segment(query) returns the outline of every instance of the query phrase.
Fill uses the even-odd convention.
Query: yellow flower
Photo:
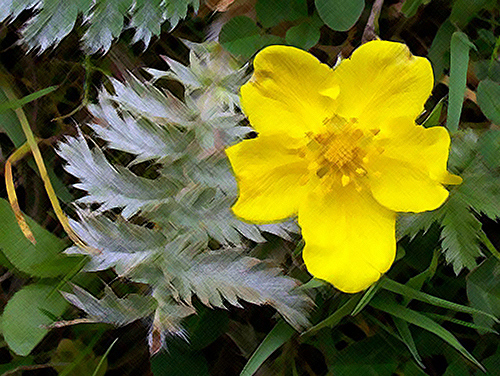
[[[335,69],[321,63],[312,55],[296,48],[284,46],[271,46],[261,51],[254,59],[254,74],[251,80],[241,88],[241,106],[259,136],[254,139],[244,141],[226,150],[238,183],[240,197],[232,209],[237,216],[252,223],[267,223],[279,221],[297,214],[305,244],[303,258],[308,271],[317,278],[327,281],[344,292],[354,293],[363,290],[379,279],[393,264],[396,249],[395,228],[396,212],[420,212],[436,209],[448,198],[448,192],[442,184],[460,184],[461,178],[446,171],[450,142],[449,133],[442,127],[424,128],[415,124],[415,118],[423,111],[423,106],[433,87],[433,73],[428,59],[413,56],[404,44],[385,41],[372,41],[361,46]]]

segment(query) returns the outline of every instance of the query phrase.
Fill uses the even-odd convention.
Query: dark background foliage
[[[118,18],[98,26],[114,30],[108,44],[88,43],[85,1],[75,2],[77,11],[56,34],[50,34],[51,15],[58,13],[58,1],[44,0],[42,8],[33,8],[33,2],[13,1],[21,6],[0,23],[0,73],[20,98],[56,84],[56,90],[22,107],[37,138],[55,190],[64,210],[76,219],[75,207],[70,203],[83,194],[71,186],[76,180],[63,170],[64,162],[53,149],[66,136],[77,136],[77,124],[88,124],[92,117],[85,105],[97,103],[99,91],[111,88],[110,76],[123,81],[129,71],[144,79],[151,78],[141,68],[168,69],[163,55],[189,66],[189,49],[182,41],[202,42],[208,37],[217,40],[243,64],[265,45],[285,43],[307,49],[322,61],[333,66],[339,55],[346,57],[362,42],[376,37],[407,43],[413,54],[430,58],[437,83],[420,122],[451,126],[453,115],[460,127],[454,138],[456,156],[449,165],[470,181],[442,211],[402,218],[400,226],[399,259],[387,276],[420,292],[465,306],[470,306],[500,316],[500,264],[496,258],[500,247],[499,171],[500,79],[500,7],[497,1],[396,0],[355,2],[335,12],[336,0],[246,0],[201,2],[194,1],[151,22],[140,23],[140,14],[127,11],[118,0],[102,2],[118,12]],[[318,282],[312,323],[323,326],[300,336],[284,324],[272,307],[242,303],[243,308],[211,309],[194,300],[198,313],[182,321],[190,337],[190,344],[175,335],[166,337],[167,350],[150,357],[148,341],[151,316],[117,328],[105,323],[87,323],[53,329],[28,355],[18,356],[3,341],[0,345],[0,375],[153,375],[157,376],[238,375],[252,358],[260,367],[256,375],[499,375],[500,359],[496,322],[477,314],[456,311],[383,287],[373,295],[346,296]],[[65,239],[65,234],[56,218],[33,158],[28,154],[14,168],[15,184],[21,209],[47,232]],[[295,234],[287,240],[267,232],[265,244],[250,243],[256,257],[263,258],[272,253],[275,261],[304,283],[309,278],[300,266],[300,239]],[[146,284],[132,283],[110,269],[72,278],[71,282],[102,298],[106,285],[119,297],[148,293]],[[31,275],[0,253],[0,310],[4,308],[19,289],[42,278],[58,277],[53,275]],[[450,60],[465,58],[455,53],[451,35],[459,30],[474,44],[467,62],[465,100],[461,96],[458,115],[449,110],[458,86],[450,69]],[[2,172],[8,157],[26,141],[14,112],[0,112],[0,140]],[[410,312],[433,320],[455,336],[465,351],[456,351],[431,328],[410,321],[411,333],[407,332],[409,325],[390,308],[394,305]],[[182,99],[185,88],[175,80],[162,79],[157,83]],[[116,164],[127,165],[132,156],[108,150],[106,156]],[[74,320],[84,314],[73,306],[63,310],[57,319]],[[149,164],[137,164],[133,171],[140,175],[155,174]],[[464,357],[467,351],[485,367],[486,373]],[[152,0],[153,10],[146,16],[147,21],[164,8]],[[2,251],[11,246],[4,230],[0,240]],[[259,345],[264,348],[260,362],[251,357]],[[6,208],[0,208],[2,221],[11,220]],[[2,198],[8,198],[3,178],[0,190]],[[90,127],[82,126],[84,133],[91,133]],[[364,308],[353,316],[354,307]],[[47,27],[36,30],[36,22]]]

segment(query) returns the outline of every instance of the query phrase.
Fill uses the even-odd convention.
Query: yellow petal
[[[258,53],[254,61],[254,74],[251,80],[241,88],[241,103],[244,112],[248,117],[252,126],[259,132],[264,134],[285,133],[292,136],[303,137],[306,132],[314,132],[323,127],[323,121],[333,114],[333,104],[338,88],[332,83],[333,71],[326,65],[321,63],[312,55],[302,50],[293,47],[283,46],[270,46]]]
[[[409,212],[419,212],[436,209],[448,198],[448,192],[441,184],[459,184],[461,181],[460,177],[450,174],[447,170],[447,163],[450,145],[450,137],[447,130],[442,127],[425,128],[418,126],[409,118],[400,118],[391,120],[388,127],[382,131],[375,141],[378,148],[384,150],[380,156],[371,156],[367,165],[369,183],[374,196],[381,204],[394,211]]]
[[[340,93],[337,99],[339,101],[337,113],[346,118],[358,118],[363,123],[374,128],[383,128],[386,119],[402,116],[408,116],[414,119],[423,111],[423,107],[433,88],[433,76],[431,64],[427,59],[413,56],[406,45],[400,43],[385,41],[371,41],[361,46],[355,50],[350,58],[342,61],[335,71],[336,80],[340,87]]]
[[[371,158],[368,166],[367,166],[369,185],[375,199],[382,205],[391,210],[399,212],[421,212],[436,209],[443,204],[448,197],[449,193],[440,182],[432,179],[421,170],[406,162],[382,156],[378,158]]]
[[[365,289],[380,278],[390,267],[394,260],[396,247],[395,232],[395,213],[383,207],[375,201],[369,192],[365,191],[358,192],[353,185],[349,185],[325,196],[309,196],[299,210],[299,222],[305,242],[305,247],[303,251],[303,258],[308,271],[317,278],[325,280],[331,283],[337,288],[345,292],[354,293]]]
[[[294,144],[295,140],[282,136],[275,135],[271,137],[261,135],[257,139],[246,140],[227,149],[226,152],[232,167],[238,183],[239,197],[232,209],[237,216],[247,221],[255,223],[267,223],[285,219],[296,214],[298,206],[303,199],[305,187],[298,183],[307,172],[307,163],[289,148]]]
[[[447,170],[447,163],[449,155],[451,141],[448,131],[443,127],[438,126],[430,128],[426,128],[416,125],[411,118],[397,118],[388,122],[389,126],[376,137],[377,145],[384,149],[384,156],[395,159],[407,162],[427,173],[431,179],[448,184],[460,184],[459,177],[451,178]]]

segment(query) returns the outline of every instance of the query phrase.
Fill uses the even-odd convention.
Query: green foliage
[[[26,142],[26,138],[23,131],[20,123],[13,109],[8,109],[13,103],[9,102],[1,86],[0,88],[0,103],[4,109],[3,111],[0,111],[0,130],[5,133],[6,133],[16,147],[20,147]]]
[[[54,367],[61,376],[70,366],[72,368],[71,375],[76,376],[86,376],[93,375],[94,371],[96,376],[104,376],[107,368],[107,360],[102,356],[96,356],[85,344],[78,340],[63,339],[59,343],[56,350],[51,359],[51,360],[55,365]],[[61,365],[65,363],[71,366]],[[98,366],[103,362],[102,366]]]
[[[259,368],[265,361],[272,354],[295,334],[295,330],[284,321],[279,321],[260,344],[249,360],[240,374],[240,376],[251,376],[255,374]]]
[[[53,323],[69,306],[68,302],[58,293],[56,284],[41,283],[26,286],[14,294],[7,304],[2,317],[3,335],[5,340],[9,346],[15,353],[26,357],[50,330],[46,327]]]
[[[162,352],[152,358],[151,363],[151,369],[154,376],[210,376],[207,360],[198,352],[186,350],[174,345],[175,346],[169,346],[169,352]]]
[[[481,60],[473,62],[473,68],[474,72],[479,80],[486,80],[488,79],[495,82],[500,82],[500,62],[493,60]]]
[[[464,95],[466,87],[468,66],[469,62],[469,51],[471,48],[475,49],[475,46],[468,39],[467,35],[461,32],[454,32],[451,38],[451,52],[450,73],[449,96],[447,127],[451,132],[457,131],[461,115]]]
[[[461,353],[462,355],[481,369],[485,369],[484,368],[456,338],[448,331],[431,319],[422,314],[404,307],[388,299],[385,299],[378,297],[372,300],[371,305],[376,308],[381,310],[409,323],[420,327],[440,337],[451,346]]]
[[[485,132],[479,140],[478,143],[478,147],[479,151],[485,162],[490,169],[497,169],[500,165],[500,131],[491,129]]]
[[[83,289],[75,285],[73,288],[73,293],[63,292],[62,295],[72,304],[83,311],[88,315],[88,321],[107,323],[120,326],[130,323],[140,318],[145,317],[152,313],[156,307],[156,302],[152,297],[135,294],[130,294],[123,298],[118,298],[110,287],[105,287],[103,299],[97,299]]]
[[[259,50],[269,45],[282,43],[282,39],[276,36],[264,34],[262,30],[257,26],[253,20],[245,16],[240,16],[233,18],[223,26],[219,38],[220,42],[228,51],[237,56],[241,56],[245,58],[249,58]]]
[[[293,21],[307,16],[307,0],[258,0],[255,7],[258,20],[265,29],[276,25],[283,21]]]
[[[58,88],[57,86],[52,86],[47,88],[46,88],[39,91],[31,94],[19,100],[15,101],[11,101],[5,102],[0,104],[0,113],[3,113],[9,110],[18,108],[24,106],[25,104],[42,97],[52,92]]]
[[[480,266],[470,273],[467,279],[467,294],[472,306],[497,317],[500,317],[500,262],[495,258],[490,258],[481,263]],[[495,322],[492,318],[484,315],[474,314],[474,322],[478,325],[488,328],[492,328]],[[480,334],[486,331],[481,329]]]
[[[409,300],[415,299],[435,306],[452,310],[458,312],[462,312],[477,315],[482,315],[496,321],[495,316],[487,312],[482,312],[474,308],[457,304],[422,292],[414,289],[407,285],[400,284],[388,278],[384,278],[381,283],[382,288],[395,293],[400,294]]]
[[[28,225],[32,231],[36,241],[36,244],[31,243],[24,235],[20,229],[9,203],[5,199],[0,199],[0,213],[3,223],[0,227],[0,249],[10,263],[18,270],[32,276],[47,278],[55,277],[77,272],[82,263],[82,257],[67,256],[61,253],[67,246],[65,242],[43,228],[30,218],[27,218]]]
[[[161,30],[161,24],[167,22],[172,30],[187,14],[190,7],[196,12],[199,6],[199,0],[170,0],[166,1],[152,0],[140,0],[136,1],[128,0],[80,0],[68,2],[60,0],[44,0],[39,2],[31,0],[21,0],[2,4],[2,11],[0,11],[0,22],[6,19],[12,21],[23,11],[34,7],[37,11],[27,24],[23,31],[23,39],[29,49],[37,49],[41,52],[60,43],[74,28],[79,17],[83,16],[85,33],[82,38],[85,51],[90,54],[108,51],[113,41],[118,38],[125,27],[135,28],[135,34],[132,42],[142,41],[147,48],[153,35],[159,37]]]
[[[286,40],[287,44],[306,50],[310,49],[318,43],[320,38],[320,25],[312,21],[306,21],[296,26],[292,27],[287,31],[286,36]]]
[[[478,237],[481,230],[481,224],[468,209],[468,204],[455,196],[450,198],[446,205],[446,210],[441,220],[441,224],[443,227],[441,234],[441,245],[447,261],[452,264],[455,272],[458,275],[463,268],[473,269],[476,265],[476,259],[482,255],[479,245],[479,241]]]
[[[178,339],[180,337],[173,337],[169,339],[169,345],[175,343],[180,347],[188,348],[192,351],[200,351],[218,339],[220,335],[224,333],[227,329],[229,321],[229,315],[227,311],[218,309],[214,310],[201,305],[197,306],[198,314],[190,316],[183,321],[186,333],[189,339],[189,343]]]
[[[98,103],[90,108],[96,120],[90,126],[106,144],[105,148],[95,145],[91,148],[82,133],[59,144],[58,154],[67,161],[66,170],[79,180],[75,187],[88,193],[76,202],[87,207],[78,211],[79,219],[70,223],[73,229],[87,244],[99,251],[85,267],[86,272],[114,268],[118,274],[134,282],[150,284],[156,306],[141,303],[138,296],[130,295],[120,300],[108,290],[100,301],[77,287],[73,294],[64,293],[67,299],[89,315],[89,320],[123,325],[139,317],[147,316],[154,310],[154,326],[163,332],[185,333],[183,319],[196,312],[193,296],[209,307],[226,309],[226,303],[241,308],[240,299],[255,304],[267,304],[277,309],[284,318],[297,329],[305,327],[309,324],[306,313],[312,302],[303,290],[295,289],[297,281],[281,274],[281,270],[246,254],[244,237],[259,243],[265,241],[261,232],[283,233],[288,225],[256,226],[239,221],[229,210],[237,195],[236,184],[223,150],[249,132],[251,128],[239,125],[243,116],[237,111],[238,99],[233,92],[246,80],[246,75],[234,59],[216,45],[193,45],[189,67],[167,58],[172,71],[149,70],[154,82],[165,76],[182,82],[186,90],[183,102],[171,93],[131,76],[123,83],[113,80],[114,93],[101,92]],[[106,158],[107,148],[135,155],[130,165],[122,166]],[[153,170],[144,170],[141,177],[134,168],[144,161],[155,161],[158,167]],[[108,214],[111,209],[120,209],[120,214],[113,220]],[[72,247],[65,252],[69,254],[84,253],[80,248]],[[153,229],[142,226],[138,219],[154,224]],[[101,204],[93,208],[89,204]]]
[[[145,316],[150,323],[150,349],[168,348],[152,358],[153,375],[218,375],[217,359],[207,359],[207,345],[238,347],[235,352],[249,358],[242,374],[267,374],[414,375],[441,374],[445,376],[482,375],[477,359],[494,375],[500,362],[497,340],[499,253],[486,235],[496,242],[483,218],[500,219],[500,153],[498,85],[500,79],[499,40],[495,33],[499,2],[491,0],[441,2],[426,0],[404,0],[399,16],[397,5],[386,3],[372,21],[381,24],[380,39],[406,41],[417,54],[429,48],[430,34],[418,35],[421,14],[439,28],[428,51],[437,82],[449,73],[449,96],[442,97],[438,89],[428,104],[439,102],[421,124],[427,128],[445,123],[454,131],[448,169],[464,178],[461,185],[447,187],[451,195],[443,206],[431,212],[401,215],[398,221],[398,260],[385,278],[365,292],[350,296],[335,292],[330,285],[313,279],[300,287],[294,278],[309,278],[300,261],[301,246],[296,246],[298,229],[295,222],[258,226],[239,221],[230,210],[238,191],[223,149],[252,134],[239,108],[238,90],[248,78],[249,68],[241,63],[269,44],[286,44],[313,51],[323,61],[331,62],[338,53],[345,57],[361,40],[372,2],[327,0],[258,0],[249,12],[236,1],[228,11],[215,16],[205,8],[194,21],[199,29],[223,26],[219,38],[222,45],[185,43],[189,50],[189,64],[184,64],[182,49],[164,38],[142,57],[121,42],[109,56],[96,61],[96,71],[114,74],[119,80],[85,74],[85,105],[89,103],[90,121],[65,139],[59,134],[41,143],[64,139],[57,147],[80,194],[73,204],[70,225],[87,244],[101,253],[89,256],[76,246],[65,249],[67,243],[27,218],[38,244],[25,240],[6,201],[0,201],[0,214],[5,221],[0,232],[0,264],[14,272],[15,279],[2,320],[7,344],[17,353],[28,354],[68,306],[59,291],[69,278],[75,290],[62,293],[86,318],[55,322],[55,326],[90,322],[67,329],[79,337],[100,322],[124,326]],[[146,48],[166,27],[172,28],[201,3],[197,0],[79,0],[68,3],[58,0],[6,0],[0,8],[0,19],[10,26],[0,30],[0,40],[20,22],[13,22],[20,13],[31,18],[17,33],[28,50],[44,51],[60,43],[74,29],[86,54],[106,52],[125,29],[132,43],[142,42]],[[113,361],[106,357],[116,341],[93,353],[98,336],[90,341],[64,339],[41,356],[54,362],[70,363],[56,369],[62,376],[72,374],[101,375]],[[15,101],[7,101],[0,87],[0,127],[17,148],[26,140],[13,110],[54,89],[49,88]],[[252,322],[243,322],[254,310],[227,313],[228,306],[247,307],[242,301],[274,307],[282,317],[267,336]],[[0,364],[0,374],[39,364],[41,358],[15,356],[9,365]],[[34,91],[31,70],[20,64],[29,74],[18,74],[19,92]],[[58,277],[63,282],[42,280],[19,290],[18,274],[38,278]],[[115,60],[123,58],[127,64],[155,66],[131,73],[121,71]],[[42,103],[33,102],[33,119],[43,119],[48,111]],[[167,45],[167,53],[179,60],[163,57],[169,69],[159,70],[163,61],[154,56]],[[80,63],[72,63],[71,68],[64,67],[65,80],[71,80]],[[445,372],[434,369],[436,358],[448,365]],[[451,15],[446,21],[431,14],[430,9]],[[56,179],[52,158],[46,160],[52,180]],[[308,318],[312,304],[309,294],[315,293],[316,310]],[[176,32],[190,39],[192,30],[184,27]],[[450,263],[460,278],[454,278],[442,261]],[[17,184],[32,188],[22,180],[20,160]],[[11,143],[2,141],[2,151],[12,152]],[[98,98],[88,96],[96,84],[100,91]],[[223,347],[221,360],[234,361]],[[36,135],[46,124],[31,124]],[[72,276],[83,264],[82,254],[86,255],[83,273]],[[308,327],[310,318],[315,325],[298,336],[296,332]],[[287,275],[273,265],[287,265]],[[264,325],[277,321],[259,316]],[[478,106],[471,104],[475,86]],[[56,121],[65,130],[69,121]],[[35,76],[45,69],[36,64]],[[45,86],[61,81],[52,77]],[[463,101],[467,83],[469,100]],[[416,36],[420,46],[409,43]],[[359,338],[349,336],[353,327]],[[242,59],[232,59],[226,50]],[[58,49],[53,56],[62,59]]]
[[[436,35],[433,40],[428,53],[428,57],[432,64],[433,68],[435,82],[439,82],[443,75],[446,68],[449,67],[449,58],[451,37],[456,30],[455,26],[447,19],[439,28]]]
[[[452,7],[452,11],[450,17],[451,22],[455,24],[460,28],[464,28],[467,24],[474,17],[484,8],[493,8],[496,4],[496,0],[477,0],[473,1],[463,0],[455,0]]]
[[[483,112],[492,122],[496,124],[500,124],[500,102],[498,99],[500,96],[500,84],[488,79],[484,79],[486,80],[481,81],[477,89],[477,97],[478,103],[481,108]]]
[[[425,5],[429,3],[430,3],[431,0],[405,0],[405,1],[401,9],[401,12],[407,17],[413,17],[417,12],[421,5]]]
[[[315,0],[316,8],[320,17],[325,23],[327,25],[334,30],[339,31],[347,31],[355,24],[363,12],[365,5],[365,0],[359,0],[345,1],[341,0]]]
[[[382,347],[380,341],[375,338],[368,338],[350,346],[336,354],[335,359],[331,365],[331,368],[335,374],[352,376],[359,375],[366,375],[389,376],[393,375],[398,366],[398,362],[390,356],[389,349],[394,350],[394,345],[388,346],[386,341]]]

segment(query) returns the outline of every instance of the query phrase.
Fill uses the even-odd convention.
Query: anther
[[[350,182],[351,180],[349,176],[345,175],[344,174],[341,178],[341,183],[343,187],[347,186]]]
[[[357,168],[355,171],[358,175],[362,176],[366,175],[367,171],[362,168]]]

